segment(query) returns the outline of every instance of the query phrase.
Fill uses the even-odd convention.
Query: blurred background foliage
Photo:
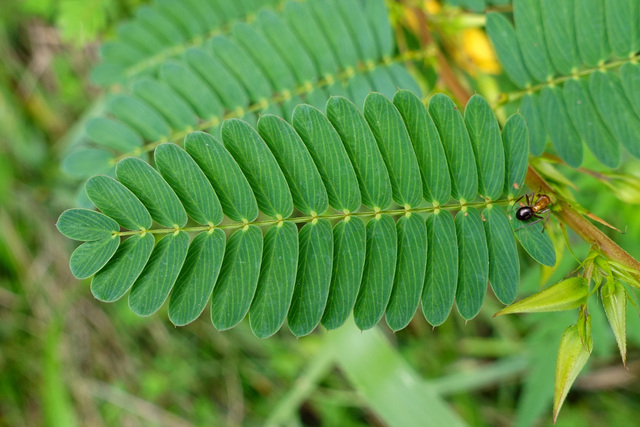
[[[83,119],[100,106],[101,93],[88,79],[91,66],[96,62],[98,41],[108,38],[117,22],[127,18],[141,0],[12,0],[0,2],[0,384],[0,426],[76,426],[307,425],[312,426],[429,425],[442,418],[459,425],[498,426],[550,425],[556,351],[562,330],[576,319],[572,313],[491,318],[502,306],[489,296],[479,317],[466,324],[456,315],[433,331],[421,315],[396,335],[383,327],[362,334],[351,324],[329,334],[323,331],[296,341],[286,330],[267,340],[253,337],[246,322],[229,332],[217,333],[205,316],[185,328],[172,328],[164,314],[140,319],[129,310],[125,300],[109,305],[95,302],[86,283],[73,279],[66,264],[73,244],[54,230],[55,217],[75,199],[73,182],[59,171],[59,157]],[[640,351],[640,319],[629,309],[628,330],[629,349],[628,370],[623,367],[601,307],[591,307],[595,352],[566,402],[557,425],[635,425],[640,417]],[[510,89],[500,70],[484,33],[481,16],[429,0],[422,5],[432,14],[432,30],[454,73],[464,84],[490,98]],[[626,159],[620,169],[629,175],[612,192],[599,175],[585,171],[601,167],[591,158],[581,171],[560,169],[577,188],[573,196],[594,213],[628,232],[611,236],[634,256],[640,258],[639,180],[630,175],[640,170],[638,160]],[[577,267],[557,227],[550,227],[560,260],[555,268],[541,268],[523,255],[520,296],[529,295],[542,286],[560,280]],[[400,44],[415,38],[419,23],[403,4],[388,2]],[[585,257],[589,246],[570,233],[569,241],[579,257]],[[437,76],[422,76],[436,82],[438,90],[447,90]],[[415,412],[406,413],[406,404],[413,405]],[[617,195],[627,202],[621,209]]]

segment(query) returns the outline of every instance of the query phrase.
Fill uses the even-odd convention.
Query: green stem
[[[378,215],[385,214],[393,216],[404,215],[409,215],[413,213],[431,213],[443,210],[452,211],[467,208],[483,208],[492,205],[508,205],[513,199],[488,201],[450,205],[433,206],[418,208],[386,210],[370,211],[347,213],[341,212],[333,214],[327,214],[315,216],[305,216],[286,219],[276,219],[248,222],[226,224],[215,226],[210,225],[178,228],[170,228],[126,231],[115,232],[113,236],[126,236],[149,233],[154,234],[167,234],[174,233],[178,231],[193,232],[199,232],[210,231],[216,228],[224,230],[240,229],[252,225],[256,225],[262,227],[267,227],[276,225],[284,221],[295,223],[306,223],[315,221],[319,219],[334,220],[345,220],[351,217],[374,217]]]

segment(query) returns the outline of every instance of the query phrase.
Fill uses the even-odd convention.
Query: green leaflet
[[[604,4],[603,0],[577,0],[574,5],[576,38],[577,46],[582,60],[588,67],[596,67],[602,62],[609,58],[611,54],[611,50],[607,40]]]
[[[295,286],[291,306],[287,318],[290,330],[297,338],[311,333],[320,322],[326,305],[331,278],[333,257],[333,237],[331,225],[326,219],[319,219],[305,225],[301,230],[299,236],[299,259]]]
[[[478,191],[481,196],[492,201],[499,198],[502,193],[505,174],[505,155],[497,120],[487,101],[479,95],[473,95],[465,107],[464,120],[472,146],[478,172]]]
[[[292,126],[281,118],[273,115],[265,115],[260,117],[257,127],[258,131],[275,157],[289,185],[294,205],[303,213],[314,216],[324,213],[328,207],[328,199],[327,192],[317,168],[303,142]]]
[[[264,238],[264,245],[260,275],[255,295],[251,304],[249,315],[251,329],[258,338],[266,338],[272,335],[280,329],[286,318],[293,296],[298,259],[298,231],[296,225],[286,220],[268,230]]]
[[[553,77],[555,72],[550,60],[545,39],[540,6],[540,0],[518,0],[513,3],[515,26],[515,31],[520,48],[522,52],[522,56],[527,69],[536,80],[540,82],[544,82]]]
[[[500,310],[496,315],[500,315],[518,313],[551,312],[570,310],[575,309],[586,303],[589,296],[589,288],[587,280],[583,277],[570,277],[542,290],[511,305]]]
[[[604,0],[609,45],[615,55],[621,58],[626,58],[635,55],[640,49],[640,3],[634,0]]]
[[[217,97],[203,80],[185,65],[175,62],[167,62],[160,68],[160,78],[186,99],[200,118],[209,121],[219,119],[223,113],[223,108]]]
[[[181,130],[194,127],[197,123],[197,119],[194,111],[179,95],[165,84],[147,77],[144,77],[134,83],[132,92],[160,112],[168,122],[172,128]]]
[[[519,259],[515,239],[507,216],[501,207],[493,206],[483,210],[482,215],[483,222],[486,235],[489,259],[489,281],[494,293],[500,302],[504,304],[510,304],[515,300],[519,278]]]
[[[623,363],[626,365],[627,344],[626,339],[627,305],[627,293],[623,284],[618,281],[613,281],[603,286],[601,295],[603,307],[608,321],[615,336]]]
[[[187,135],[185,139],[185,148],[205,174],[213,186],[222,206],[225,215],[235,221],[244,222],[254,221],[258,215],[258,206],[250,185],[235,160],[223,145],[216,139],[210,135],[203,132],[194,132]]]
[[[221,24],[220,20],[224,18],[215,8],[213,4],[207,0],[186,0],[185,2],[194,12],[197,17],[201,19],[204,25],[205,31],[210,29],[217,28]]]
[[[530,256],[540,264],[552,267],[556,264],[556,256],[554,247],[548,235],[543,232],[543,222],[547,219],[544,213],[545,220],[539,221],[534,224],[530,224],[538,220],[534,218],[525,222],[517,220],[515,214],[520,205],[516,204],[508,213],[512,228],[515,232],[517,238],[521,245]]]
[[[463,203],[475,199],[478,191],[478,178],[475,160],[469,137],[462,116],[451,99],[443,94],[436,94],[430,99],[428,109],[441,137],[450,170],[451,182],[451,192],[453,197]]]
[[[360,194],[357,184],[356,174],[340,138],[327,118],[318,110],[308,105],[300,105],[295,108],[292,120],[293,125],[305,144],[318,169],[326,188],[329,199],[329,203],[334,209],[345,212],[354,212],[360,207]]]
[[[407,69],[397,63],[393,63],[386,66],[386,68],[389,73],[394,81],[395,81],[396,89],[401,89],[408,90],[417,95],[421,97],[422,91],[420,87],[414,78]],[[399,107],[396,105],[397,109]]]
[[[165,47],[165,42],[162,36],[156,35],[156,32],[144,25],[129,23],[125,23],[117,29],[118,36],[122,39],[125,44],[128,44],[148,54],[154,54],[164,49]],[[136,15],[140,16],[144,6],[140,8],[140,12],[136,9]]]
[[[235,38],[252,57],[269,78],[271,85],[276,91],[281,92],[293,88],[295,84],[294,76],[272,45],[252,26],[245,23],[239,23],[234,26],[232,31]]]
[[[459,256],[459,267],[458,282],[455,299],[458,310],[463,318],[469,320],[476,316],[480,310],[486,293],[488,277],[489,263],[486,238],[479,212],[472,207],[457,213],[455,217],[455,222]]]
[[[86,209],[68,209],[61,214],[56,224],[57,229],[65,236],[73,240],[86,241],[91,241],[109,238],[115,233],[119,231],[119,225],[111,218],[97,211]]]
[[[326,114],[341,138],[358,180],[363,204],[373,209],[386,209],[391,203],[391,185],[387,169],[373,134],[366,120],[353,103],[344,97],[331,97],[326,106]]]
[[[211,317],[213,324],[220,332],[231,328],[238,324],[244,317],[249,309],[256,290],[260,270],[263,245],[263,237],[260,228],[254,225],[248,225],[234,233],[227,242],[225,255],[218,280],[213,291],[211,310]]]
[[[347,86],[350,96],[347,96],[360,109],[364,104],[366,98],[371,91],[372,84],[364,74],[356,73],[347,81]]]
[[[153,235],[149,233],[139,235],[135,235],[131,236],[122,242],[113,256],[109,261],[93,278],[91,284],[91,291],[95,298],[104,302],[113,302],[119,299],[127,293],[142,271],[149,259],[155,244],[155,240]]]
[[[640,66],[636,63],[625,63],[620,70],[620,75],[623,88],[626,95],[637,115],[640,116]]]
[[[355,303],[362,277],[365,262],[366,232],[364,223],[359,217],[349,217],[337,223],[333,229],[333,240],[334,244],[333,255],[333,269],[330,288],[326,306],[322,319],[322,324],[329,330],[337,328],[343,324],[350,315]]]
[[[520,114],[513,114],[507,121],[502,131],[502,141],[504,149],[505,161],[505,178],[503,192],[509,197],[514,197],[518,195],[523,188],[528,164],[529,142],[529,135],[526,122]]]
[[[258,23],[265,35],[295,75],[298,84],[303,84],[307,82],[314,82],[316,79],[316,73],[312,59],[288,25],[281,19],[279,15],[265,8],[258,15]]]
[[[133,230],[149,229],[152,224],[152,219],[147,209],[133,193],[119,182],[107,176],[100,175],[90,178],[86,183],[86,191],[89,198],[103,213],[112,218],[122,226],[128,229]]]
[[[429,216],[426,221],[428,241],[428,253],[424,288],[422,295],[422,307],[425,318],[432,326],[438,326],[446,320],[451,310],[456,292],[458,277],[458,247],[455,227],[452,215],[447,211],[440,211]]]
[[[428,202],[438,205],[446,203],[450,199],[451,187],[448,165],[438,131],[425,106],[419,97],[407,90],[399,90],[392,99],[394,104],[401,114],[411,140],[421,173],[422,179],[423,196]]]
[[[515,31],[507,19],[499,13],[491,12],[486,15],[486,30],[493,44],[501,64],[508,77],[520,88],[525,88],[531,84],[531,78],[523,62],[523,60]]]
[[[115,155],[110,151],[99,149],[80,149],[65,156],[62,163],[62,169],[73,178],[85,179],[97,174],[102,174],[113,175],[114,167],[113,166]]]
[[[190,218],[201,224],[210,225],[217,225],[223,220],[223,214],[220,202],[209,181],[202,171],[188,153],[176,144],[166,143],[158,146],[155,151],[154,158],[156,166],[164,178],[176,192],[183,204]]]
[[[129,297],[129,308],[139,316],[148,316],[156,312],[164,303],[168,297],[182,267],[186,257],[189,244],[189,235],[183,231],[177,231],[163,237],[156,245],[146,266],[133,285]]]
[[[556,70],[562,75],[569,75],[576,69],[580,67],[581,63],[577,48],[575,36],[574,7],[575,0],[564,0],[559,2],[555,0],[541,0],[541,4],[545,38],[550,58]]]
[[[261,70],[242,48],[238,46],[223,36],[216,36],[209,43],[210,49],[214,57],[220,60],[229,70],[242,84],[249,94],[250,99],[255,102],[259,102],[264,99],[269,99],[272,93],[272,89],[267,78]]]
[[[365,100],[364,115],[374,135],[390,176],[393,198],[395,202],[404,207],[416,207],[422,202],[422,188],[420,172],[415,154],[413,150],[410,138],[399,112],[389,100],[379,93],[372,92]]]
[[[341,69],[345,69],[357,66],[358,61],[358,57],[356,48],[345,24],[338,10],[333,2],[324,0],[308,0],[307,3],[314,14],[321,28],[331,47],[330,50],[335,53]]]
[[[188,8],[181,7],[181,5],[171,0],[156,0],[155,4],[159,7],[159,10],[163,12],[168,18],[172,20],[181,31],[187,38],[193,38],[206,30],[200,26],[197,17],[193,15],[190,9]]]
[[[260,211],[270,216],[275,217],[287,218],[291,215],[293,208],[292,196],[285,178],[273,155],[269,150],[266,144],[255,130],[246,123],[237,119],[232,119],[224,122],[222,129],[223,140],[226,147],[238,163],[255,194]]]
[[[191,48],[185,52],[186,62],[198,76],[212,88],[219,97],[221,102],[227,110],[233,111],[239,108],[244,109],[248,107],[250,103],[249,97],[246,91],[232,74],[222,64],[219,60],[200,48]]]
[[[420,215],[410,213],[398,219],[396,224],[398,247],[396,269],[392,291],[386,311],[386,322],[393,331],[397,331],[406,327],[413,317],[421,298],[425,277],[427,257],[427,230],[424,219]]]
[[[116,167],[116,175],[119,181],[132,191],[137,198],[141,201],[148,210],[153,220],[159,224],[168,227],[180,228],[184,226],[188,220],[186,211],[171,186],[162,178],[158,172],[147,163],[137,158],[126,158],[118,163]]]
[[[120,120],[138,132],[147,140],[154,141],[159,140],[167,136],[171,133],[170,127],[157,111],[142,101],[129,95],[123,94],[112,95],[108,102],[108,111]]]
[[[384,97],[391,99],[395,93],[397,91],[398,87],[392,78],[386,67],[382,66],[377,66],[368,72],[367,76],[373,86],[374,91],[380,94],[384,95]]]
[[[364,62],[373,61],[378,57],[377,46],[374,34],[367,21],[362,4],[356,0],[352,1],[336,0],[332,0],[334,6],[339,12],[346,25],[349,32],[349,38],[355,41],[359,59]]]
[[[583,145],[582,140],[572,124],[563,98],[561,90],[557,87],[546,87],[541,91],[540,104],[543,114],[543,120],[547,131],[553,144],[559,155],[567,164],[573,167],[578,167],[582,163],[583,157]]]
[[[285,20],[309,53],[313,60],[316,70],[317,75],[334,75],[339,69],[338,63],[329,44],[317,22],[312,14],[308,3],[294,2],[287,2],[285,5],[284,14]]]
[[[109,147],[123,152],[127,152],[142,146],[143,142],[140,136],[128,126],[122,122],[102,117],[95,117],[88,122],[86,128],[86,132],[89,139],[98,144],[105,147]]]
[[[184,263],[171,294],[168,312],[169,318],[174,325],[183,326],[197,319],[204,310],[206,305],[210,298],[219,273],[223,260],[226,239],[223,231],[219,229],[212,229],[208,232],[203,232],[197,235],[190,244]]]
[[[606,127],[600,116],[596,110],[589,92],[588,83],[584,80],[571,79],[566,81],[563,87],[563,93],[567,108],[576,130],[585,142],[593,154],[605,165],[611,168],[617,167],[620,162],[620,158],[619,145]]]
[[[102,268],[106,264],[116,251],[120,243],[119,237],[115,236],[111,236],[103,239],[91,241],[84,243],[75,249],[70,258],[70,269],[73,275],[78,279],[85,279],[92,276]]]
[[[543,151],[545,147],[547,139],[547,134],[543,123],[538,96],[535,94],[528,94],[528,93],[523,96],[520,106],[520,112],[525,119],[529,134],[529,140],[530,152],[535,156],[539,156]]]
[[[607,126],[618,142],[622,144],[634,157],[640,158],[640,142],[637,137],[640,135],[640,119],[634,111],[625,96],[623,88],[618,77],[610,72],[595,71],[590,77],[589,86],[596,108]]]
[[[392,56],[393,54],[395,45],[393,31],[389,23],[388,11],[384,0],[367,0],[365,3],[365,14],[368,20],[370,26],[376,38],[379,53],[383,58]]]
[[[356,325],[362,330],[369,329],[375,326],[381,318],[386,308],[391,294],[396,265],[398,240],[394,221],[389,215],[379,214],[368,222],[366,228],[367,233],[366,244],[366,258],[362,280],[353,312]]]

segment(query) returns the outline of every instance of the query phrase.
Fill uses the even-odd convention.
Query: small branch
[[[596,247],[611,260],[618,262],[636,271],[633,276],[640,279],[640,263],[632,256],[601,231],[586,218],[582,215],[564,200],[560,199],[559,196],[539,174],[530,166],[527,171],[526,182],[530,188],[539,188],[541,192],[549,196],[557,208],[552,210],[555,216],[571,228],[584,240],[592,246]]]

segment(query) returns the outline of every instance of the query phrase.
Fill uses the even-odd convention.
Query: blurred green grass
[[[42,2],[0,3],[0,309],[0,426],[118,426],[263,425],[268,419],[273,425],[350,426],[405,424],[392,413],[411,407],[419,413],[439,407],[447,418],[453,411],[469,426],[549,425],[555,355],[560,333],[576,317],[569,313],[491,318],[501,305],[489,297],[480,315],[468,324],[454,314],[444,325],[434,330],[418,315],[405,330],[393,334],[385,328],[361,334],[352,324],[332,333],[320,332],[297,341],[286,330],[265,341],[253,337],[246,322],[229,332],[217,333],[206,316],[179,330],[170,325],[163,311],[149,318],[137,318],[123,301],[108,305],[93,300],[87,283],[74,280],[67,267],[73,244],[58,234],[54,225],[58,214],[75,200],[74,184],[59,171],[59,157],[77,122],[102,94],[88,83],[88,72],[96,57],[96,45],[68,41],[77,29],[66,28],[54,1]],[[640,415],[639,359],[640,321],[631,309],[629,319],[629,372],[622,368],[613,339],[600,308],[591,306],[596,351],[585,373],[571,393],[557,425],[635,425]],[[635,256],[640,256],[640,219],[633,204],[619,209],[619,202],[601,184],[583,174],[571,177],[582,191],[575,196],[597,215],[622,228],[630,226],[626,235],[610,234]],[[523,256],[520,296],[538,290],[543,276],[549,284],[562,278],[577,266],[566,249],[557,270],[543,272]],[[128,14],[137,0],[108,1],[109,16],[85,40],[99,39],[110,32],[114,23]],[[570,233],[570,240],[579,256],[587,253],[589,247]],[[416,419],[415,425],[429,425],[429,419]],[[562,236],[554,235],[562,248]],[[392,365],[401,371],[387,372]]]

